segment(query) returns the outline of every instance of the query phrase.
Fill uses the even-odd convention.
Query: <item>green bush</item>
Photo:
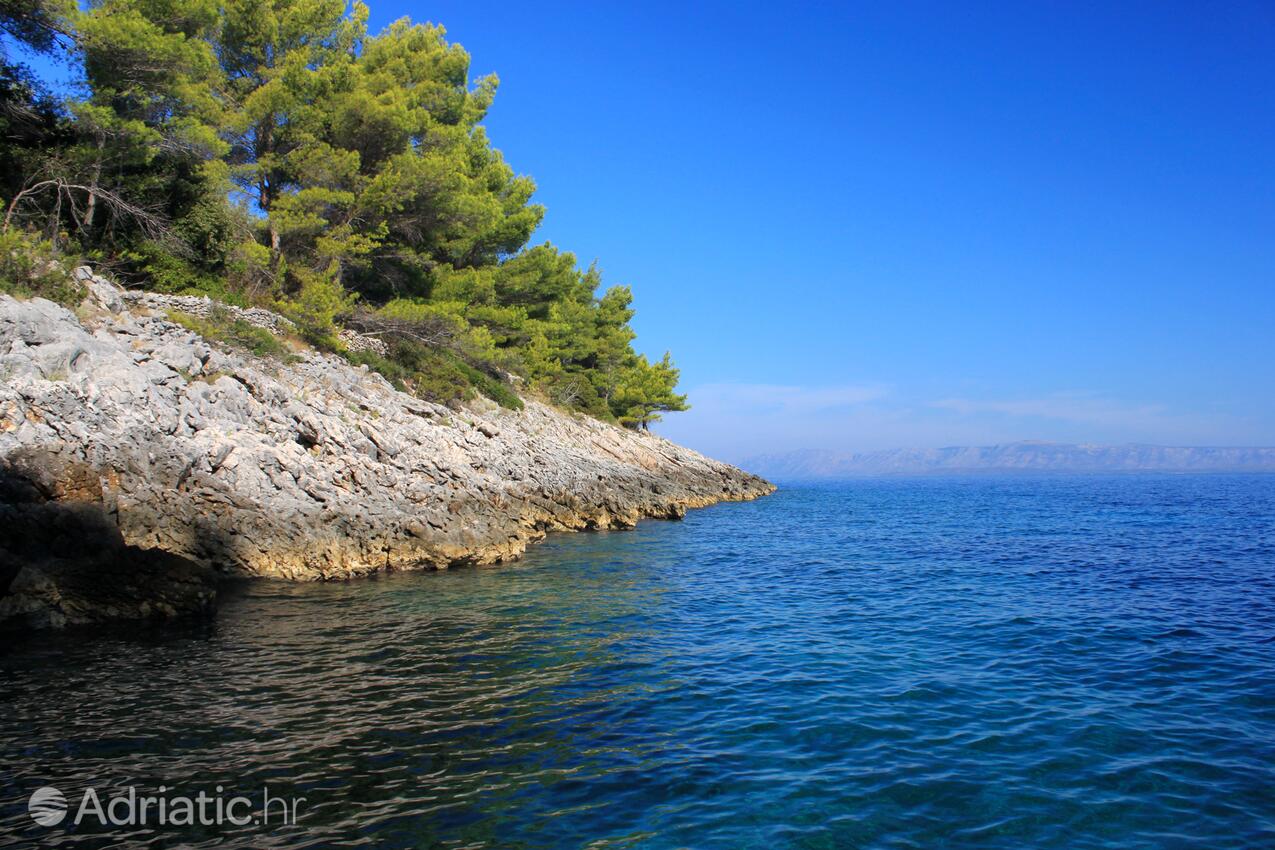
[[[353,363],[365,365],[383,375],[398,389],[426,400],[444,404],[473,398],[475,389],[508,409],[523,409],[523,402],[507,385],[468,364],[453,352],[431,348],[409,340],[397,339],[390,341],[388,357],[369,352],[347,353],[347,358]]]
[[[228,255],[225,264],[225,271],[228,284],[233,291],[245,293],[246,300],[256,302],[270,301],[269,296],[277,294],[269,249],[252,239],[247,239],[235,247]]]
[[[519,410],[524,409],[524,402],[502,381],[487,374],[456,358],[456,367],[470,382],[480,392],[503,407],[510,409]]]
[[[22,298],[41,297],[69,307],[78,304],[86,295],[84,286],[75,280],[71,272],[71,264],[59,255],[49,241],[19,229],[0,234],[0,291]]]
[[[402,352],[393,352],[389,358],[372,352],[347,353],[347,358],[353,363],[365,365],[383,375],[395,388],[423,399],[443,404],[473,398],[473,388],[464,374],[454,368],[435,352],[422,348],[425,353],[402,358]]]
[[[140,276],[149,290],[170,294],[191,295],[207,295],[215,300],[239,306],[248,306],[247,299],[229,286],[224,275],[203,270],[193,263],[175,254],[168,248],[156,242],[147,241],[130,250],[123,252],[120,258],[125,261],[128,273]]]
[[[272,357],[287,362],[295,359],[285,343],[269,331],[237,318],[225,308],[214,307],[206,319],[177,311],[170,312],[170,319],[207,339],[249,352],[260,357]]]
[[[616,419],[610,410],[607,403],[590,380],[590,375],[579,370],[570,373],[559,370],[540,378],[532,383],[532,389],[548,402],[559,407],[581,411],[603,421],[615,423]]]
[[[337,335],[336,317],[351,310],[356,300],[356,296],[346,291],[336,277],[337,270],[335,266],[325,273],[304,272],[296,274],[303,280],[297,296],[279,303],[279,310],[296,324],[303,338],[312,345],[323,350],[334,351],[343,350]]]

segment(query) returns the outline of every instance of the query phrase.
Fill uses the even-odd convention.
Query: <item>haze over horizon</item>
[[[886,475],[946,473],[1275,473],[1275,448],[1164,447],[1132,444],[1117,446],[1026,441],[987,447],[946,447],[935,449],[908,449],[858,453],[849,453],[811,449],[752,457],[740,462],[747,470],[774,481],[829,480]]]

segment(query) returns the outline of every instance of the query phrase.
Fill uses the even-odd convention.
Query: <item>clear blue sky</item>
[[[1041,439],[1080,441],[1275,445],[1275,3],[1168,3],[564,4],[442,2],[421,6],[373,2],[374,27],[402,14],[439,22],[473,54],[475,74],[496,71],[503,81],[487,127],[514,167],[537,178],[548,214],[540,236],[600,262],[607,281],[635,288],[640,348],[653,354],[672,349],[695,409],[668,417],[663,434],[729,458],[800,447],[863,449]]]
[[[374,29],[400,16],[439,22],[472,53],[474,75],[495,71],[503,82],[486,126],[515,169],[536,177],[548,215],[540,234],[635,289],[639,348],[656,355],[671,348],[695,409],[668,417],[663,434],[730,459],[797,447],[864,449],[996,442],[1016,439],[1275,446],[1275,4],[1262,0],[1228,3],[877,3],[873,4],[370,2]]]

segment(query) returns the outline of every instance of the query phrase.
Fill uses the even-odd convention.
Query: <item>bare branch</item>
[[[411,340],[432,348],[444,348],[451,347],[455,341],[456,336],[454,324],[443,316],[433,316],[415,320],[390,317],[368,312],[358,312],[346,319],[345,326],[359,333],[380,338],[397,338]]]
[[[71,217],[79,228],[81,217],[74,193],[83,193],[85,197],[96,197],[96,203],[106,208],[113,217],[129,219],[134,222],[147,237],[158,241],[171,242],[175,239],[163,219],[151,211],[128,201],[112,191],[99,187],[95,188],[67,181],[61,178],[52,178],[30,184],[15,195],[7,208],[3,224],[3,232],[7,233],[11,226],[13,217],[20,204],[34,201],[36,195],[48,192],[54,193],[55,207],[52,227],[60,216],[62,204],[66,202],[71,211]]]

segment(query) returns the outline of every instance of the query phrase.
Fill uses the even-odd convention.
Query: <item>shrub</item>
[[[342,347],[337,335],[336,317],[351,310],[356,300],[356,296],[347,292],[336,278],[336,269],[332,268],[326,273],[305,272],[303,276],[301,288],[295,297],[280,303],[280,310],[297,324],[303,338],[312,345],[323,350],[340,351]]]
[[[390,340],[388,357],[369,352],[350,353],[345,356],[352,362],[368,366],[386,377],[396,388],[427,400],[444,404],[473,398],[475,389],[505,408],[522,409],[524,403],[507,385],[468,364],[453,352],[432,348],[407,339],[396,338]]]
[[[249,301],[264,301],[267,295],[275,291],[275,276],[271,268],[272,264],[269,249],[252,239],[246,239],[234,248],[229,254],[225,263],[226,279],[233,290],[243,292]]]
[[[69,263],[57,253],[51,242],[29,233],[16,229],[0,235],[0,290],[16,297],[41,297],[69,307],[78,304],[85,297],[85,288],[72,276]]]
[[[438,352],[423,347],[401,343],[391,347],[391,353],[388,358],[369,351],[346,354],[347,358],[353,363],[365,365],[383,375],[398,389],[423,399],[443,404],[473,398],[473,388],[464,374],[445,361]]]
[[[240,306],[247,306],[247,299],[239,292],[229,286],[224,276],[202,269],[158,242],[147,241],[130,250],[123,252],[120,258],[125,261],[128,271],[140,277],[146,288],[160,293],[191,295],[207,295],[215,300]]]
[[[602,421],[615,422],[615,418],[609,409],[606,401],[598,392],[597,388],[590,382],[588,374],[579,371],[570,373],[559,370],[551,374],[543,376],[532,383],[532,389],[546,400],[555,406],[582,411]]]
[[[496,352],[485,329],[471,327],[447,308],[406,299],[395,299],[374,312],[361,311],[347,317],[346,326],[361,333],[372,334],[385,341],[389,349],[387,356],[351,357],[355,361],[376,369],[398,386],[421,397],[445,403],[462,398],[470,398],[474,389],[507,408],[522,409],[523,402],[499,376],[493,356]]]
[[[222,307],[214,307],[206,319],[175,311],[170,314],[170,319],[207,339],[249,352],[260,357],[273,357],[287,362],[295,359],[284,342],[269,331],[251,324],[235,316],[228,310]]]
[[[479,370],[461,360],[457,359],[456,366],[479,392],[508,409],[520,410],[524,408],[524,403],[520,397],[514,393],[506,383]]]

